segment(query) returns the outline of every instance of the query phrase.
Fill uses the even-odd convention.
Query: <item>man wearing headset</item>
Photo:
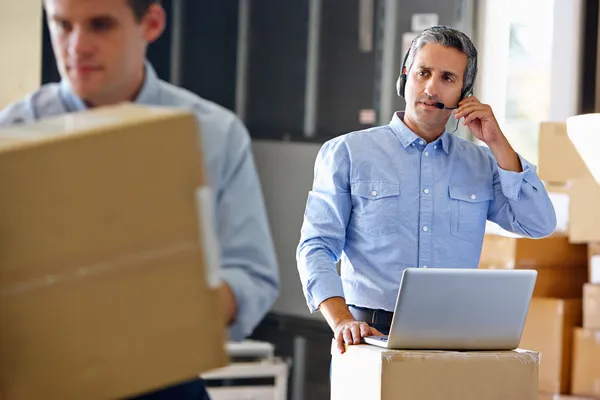
[[[212,322],[216,324],[228,323],[230,340],[242,340],[250,334],[273,304],[279,292],[279,278],[276,259],[259,182],[251,150],[250,136],[242,123],[234,114],[215,104],[159,79],[151,65],[145,59],[146,47],[162,34],[166,21],[165,11],[158,0],[44,0],[53,47],[62,79],[60,83],[47,84],[26,98],[10,105],[0,112],[0,126],[32,122],[50,116],[82,111],[92,107],[109,105],[130,101],[140,104],[165,106],[185,109],[194,112],[202,129],[202,140],[208,176],[214,191],[217,236],[219,240],[223,283],[221,289],[224,318]],[[208,395],[202,380],[194,380],[143,395],[139,399],[153,400],[164,399],[207,399]]]
[[[492,220],[507,230],[527,237],[538,238],[552,234],[556,224],[554,208],[534,166],[518,155],[503,134],[490,107],[471,95],[477,69],[477,50],[466,35],[449,27],[439,26],[424,30],[413,42],[404,60],[397,88],[406,101],[406,111],[395,113],[389,124],[340,136],[324,144],[316,158],[313,188],[309,193],[297,253],[298,269],[310,312],[321,311],[334,333],[339,351],[344,353],[344,345],[359,344],[362,336],[388,334],[402,271],[406,268],[478,268],[486,220]],[[487,147],[477,145],[446,132],[445,127],[450,118],[467,126]],[[341,278],[337,273],[336,264],[341,258]]]

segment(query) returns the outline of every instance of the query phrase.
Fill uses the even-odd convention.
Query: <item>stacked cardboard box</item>
[[[600,397],[600,285],[588,283],[584,288],[583,311],[583,327],[574,328],[573,356],[572,385],[571,390],[573,394]]]
[[[591,243],[600,242],[600,209],[597,205],[600,198],[600,185],[595,179],[569,138],[567,131],[567,122],[545,122],[540,125],[539,146],[539,160],[538,173],[541,179],[548,183],[548,190],[552,196],[568,196],[568,212],[566,216],[567,221],[560,224],[566,227],[566,233],[571,243]]]
[[[576,396],[600,397],[600,206],[600,184],[595,180],[592,172],[575,147],[567,130],[584,129],[587,133],[588,128],[572,120],[565,122],[550,122],[542,123],[540,128],[539,171],[540,178],[547,182],[547,187],[552,196],[567,198],[567,210],[561,209],[560,214],[563,219],[560,225],[571,243],[582,243],[588,246],[587,266],[588,272],[586,282],[582,284],[582,311],[577,310],[577,305],[572,304],[570,312],[568,306],[562,309],[563,321],[568,321],[567,314],[572,313],[571,323],[562,325],[565,331],[565,342],[562,349],[570,345],[571,357],[571,377],[568,392],[561,386],[561,391],[552,393],[571,393]],[[531,304],[532,322],[541,332],[546,322],[533,320],[537,313]],[[573,276],[568,279],[571,285],[579,284],[581,277]],[[542,360],[548,357],[548,352],[542,352]],[[540,390],[546,389],[540,380]],[[582,320],[578,321],[577,315],[582,315]],[[556,351],[549,358],[556,357]],[[568,358],[567,354],[563,353],[563,358]],[[572,334],[567,331],[570,327]]]
[[[205,182],[196,117],[192,113],[130,105],[124,105],[50,118],[39,123],[0,130],[0,178],[3,188],[0,204],[0,395],[3,399],[94,399],[123,398],[194,378],[200,373],[226,364],[225,341],[225,322],[220,313],[218,265],[211,261],[218,250],[211,243],[210,192]]]
[[[520,347],[536,351],[541,353],[539,376],[539,388],[542,393],[555,394],[569,393],[571,374],[572,346],[573,328],[581,325],[582,315],[582,288],[587,279],[587,245],[570,243],[568,237],[563,234],[555,234],[547,238],[535,240],[497,231],[496,234],[486,234],[484,241],[480,262],[480,268],[524,269],[534,269],[538,271],[537,281],[521,341]]]

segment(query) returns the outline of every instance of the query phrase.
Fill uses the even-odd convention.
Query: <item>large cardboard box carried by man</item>
[[[218,294],[218,247],[212,235],[211,195],[205,179],[196,117],[191,113],[153,107],[120,105],[50,118],[37,123],[0,130],[0,181],[3,189],[0,198],[0,392],[3,400],[36,398],[85,399],[123,398],[197,377],[201,372],[226,365],[226,329]]]

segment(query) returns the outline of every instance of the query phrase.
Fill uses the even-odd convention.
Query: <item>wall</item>
[[[320,313],[312,314],[308,310],[297,271],[295,253],[299,240],[304,211],[308,192],[312,186],[314,162],[321,144],[275,141],[253,140],[253,149],[262,186],[280,268],[280,273],[282,282],[281,295],[271,311],[278,313],[324,320]]]
[[[0,109],[11,102],[19,99],[28,93],[38,88],[40,84],[41,69],[42,9],[41,0],[0,0],[0,7],[0,52],[3,56],[0,68]]]

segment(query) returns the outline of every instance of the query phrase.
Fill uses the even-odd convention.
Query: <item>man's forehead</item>
[[[128,11],[131,12],[130,8],[128,4],[128,0],[44,0],[44,6],[47,14],[51,17],[87,18],[95,16],[118,16]]]
[[[435,70],[447,71],[457,75],[462,73],[466,67],[467,63],[467,56],[461,51],[452,47],[445,46],[437,44],[427,44],[420,49],[417,53],[414,60],[414,66]]]

